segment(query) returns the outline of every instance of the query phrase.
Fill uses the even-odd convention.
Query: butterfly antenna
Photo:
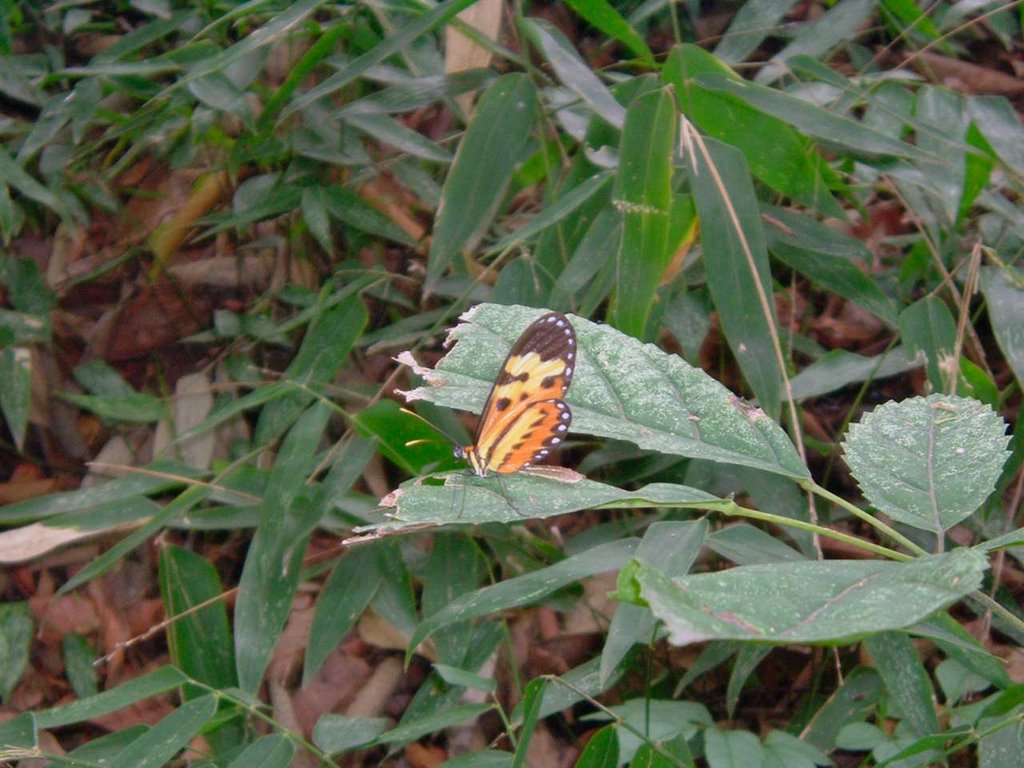
[[[460,445],[460,442],[447,432],[412,410],[402,407],[400,411],[419,420],[444,436],[451,445],[456,446]],[[435,442],[429,439],[424,438],[406,442],[407,447],[413,445],[431,442]]]

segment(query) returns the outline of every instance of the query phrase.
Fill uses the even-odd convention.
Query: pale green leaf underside
[[[783,430],[758,409],[749,406],[701,370],[651,344],[645,344],[614,329],[571,316],[578,340],[578,357],[574,379],[566,399],[573,411],[572,432],[624,440],[647,450],[752,467],[794,478],[808,478],[808,472]],[[525,307],[482,304],[462,318],[469,321],[456,327],[450,337],[458,342],[433,371],[420,370],[430,385],[407,394],[408,400],[423,399],[449,407],[480,412],[505,356],[517,336],[544,311]]]
[[[949,606],[979,586],[987,561],[982,553],[969,549],[959,549],[943,555],[929,556],[905,563],[870,561],[792,562],[737,567],[723,572],[696,574],[672,580],[654,569],[642,566],[636,572],[642,595],[655,615],[666,624],[673,644],[681,645],[715,639],[755,641],[778,644],[795,643],[847,643],[876,632],[906,628],[938,610]]]
[[[981,402],[970,398],[936,394],[882,405],[853,425],[843,446],[846,460],[869,502],[899,522],[940,535],[973,513],[992,491],[1006,458],[1006,426],[1002,418]]]
[[[588,509],[663,506],[687,506],[705,508],[726,502],[703,491],[685,486],[662,483],[650,484],[636,491],[629,491],[581,478],[571,482],[531,472],[520,472],[511,475],[480,478],[468,473],[450,473],[444,476],[444,485],[427,485],[421,480],[408,481],[381,502],[390,522],[362,529],[381,528],[395,529],[426,524],[479,524],[491,522],[520,523],[527,518],[543,518]]]

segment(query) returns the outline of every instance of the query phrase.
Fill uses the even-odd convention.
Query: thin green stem
[[[716,510],[727,516],[734,517],[743,517],[765,521],[779,526],[793,528],[810,532],[855,546],[859,548],[894,560],[905,561],[912,559],[909,555],[900,552],[853,536],[811,523],[743,507],[732,501],[724,501],[718,505],[706,505]]]
[[[883,522],[879,520],[850,502],[832,493],[819,485],[812,480],[808,479],[799,481],[802,487],[834,503],[869,525],[888,536],[914,554],[921,556],[929,554],[928,552]]]

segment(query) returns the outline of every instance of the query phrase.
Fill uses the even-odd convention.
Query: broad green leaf
[[[0,700],[7,704],[13,691],[22,678],[28,665],[30,647],[33,631],[33,622],[27,602],[0,604]]]
[[[648,325],[657,290],[673,255],[670,245],[670,212],[672,205],[672,159],[676,148],[677,112],[672,95],[667,90],[661,89],[643,94],[632,102],[627,110],[619,151],[620,157],[612,203],[622,214],[622,235],[616,265],[616,288],[611,307],[610,322],[626,334],[645,340],[652,330]]]
[[[676,46],[669,55],[662,73],[662,79],[674,87],[683,114],[704,133],[743,152],[752,173],[759,179],[782,194],[810,207],[838,217],[845,217],[841,206],[833,199],[826,180],[832,175],[809,141],[778,117],[771,116],[733,95],[704,87],[700,75],[711,74],[742,82],[738,75],[705,50],[694,44]]]
[[[745,685],[761,662],[772,650],[771,646],[760,646],[752,644],[742,644],[730,671],[725,700],[727,713],[730,718],[734,717],[739,698]]]
[[[485,750],[478,752],[468,753],[449,759],[437,768],[515,768],[512,754],[504,751],[492,750]]]
[[[620,761],[630,761],[644,743],[664,743],[677,738],[692,739],[704,728],[711,725],[713,719],[704,705],[689,701],[680,701],[646,698],[634,698],[623,703],[609,707],[610,713],[600,712],[586,716],[587,720],[605,721],[613,714],[630,725],[632,730],[620,727],[618,731]],[[645,735],[643,741],[636,733]]]
[[[95,695],[99,692],[98,685],[99,676],[94,664],[97,654],[86,638],[79,634],[72,632],[62,638],[62,654],[66,678],[76,696],[80,699]]]
[[[38,734],[33,714],[29,711],[19,714],[14,714],[7,720],[0,724],[0,760],[9,760],[21,756],[23,750],[32,750],[38,748]]]
[[[235,610],[235,648],[239,685],[245,691],[254,692],[259,688],[270,654],[289,615],[301,574],[301,565],[309,535],[319,519],[319,512],[303,493],[307,476],[314,468],[316,447],[320,441],[330,413],[329,407],[318,402],[301,416],[286,437],[279,451],[261,503],[259,528],[247,553],[239,585],[239,595]]]
[[[606,34],[616,39],[628,48],[633,55],[641,59],[647,66],[654,66],[654,59],[652,53],[643,37],[621,16],[618,10],[605,0],[567,0],[568,5],[591,25]]]
[[[865,496],[871,504],[897,521],[940,536],[975,512],[993,490],[1007,456],[1006,426],[1001,417],[979,401],[955,396],[933,395],[883,404],[851,427],[843,444],[844,455]]]
[[[908,372],[920,367],[924,362],[923,358],[908,358],[902,347],[896,347],[871,358],[839,349],[831,350],[799,373],[790,381],[794,399],[801,400],[830,393],[852,384],[872,381]]]
[[[429,472],[450,470],[458,466],[453,454],[453,447],[448,443],[446,438],[428,424],[404,412],[394,400],[383,399],[354,415],[353,424],[360,434],[372,440],[380,454],[410,475],[419,475]]]
[[[287,369],[286,379],[302,387],[312,387],[332,380],[348,356],[349,352],[368,322],[366,307],[361,297],[352,296],[333,307],[323,307],[306,333],[298,352]],[[254,439],[257,445],[267,444],[278,437],[289,428],[314,398],[312,393],[300,390],[291,392],[270,402],[260,414]],[[215,412],[204,424],[217,417]],[[205,425],[201,425],[191,432],[199,431]]]
[[[709,768],[762,768],[764,756],[761,745],[756,735],[747,731],[732,730],[724,731],[712,725],[705,733],[705,755]]]
[[[31,355],[27,349],[12,346],[0,350],[0,379],[4,384],[0,389],[0,411],[16,447],[19,451],[23,450],[29,416],[31,395]]]
[[[344,752],[371,743],[388,729],[389,722],[388,718],[361,718],[325,713],[318,719],[311,738],[314,744],[329,755]]]
[[[169,418],[169,410],[160,399],[147,393],[135,392],[120,397],[105,397],[65,392],[59,395],[64,399],[98,416],[106,422],[152,423]]]
[[[50,729],[99,717],[124,708],[136,702],[169,692],[174,690],[187,682],[187,677],[174,667],[164,666],[146,674],[123,683],[112,689],[87,698],[35,713],[38,728]]]
[[[499,240],[487,250],[493,253],[501,253],[516,243],[525,241],[535,236],[544,230],[560,222],[603,191],[612,178],[608,172],[600,172],[591,177],[569,191],[557,200],[548,205],[527,223]]]
[[[646,531],[636,551],[636,559],[658,569],[671,577],[684,575],[689,569],[699,553],[708,535],[708,524],[706,518],[698,521],[661,521],[653,523]],[[610,624],[601,655],[602,683],[610,680],[616,669],[635,644],[652,643],[656,620],[647,608],[629,603],[622,603],[617,608]]]
[[[1008,100],[1001,96],[983,96],[972,98],[966,103],[977,127],[994,150],[999,160],[1009,166],[1020,176],[1024,176],[1024,131],[1016,111]]]
[[[427,275],[428,287],[434,285],[460,253],[473,250],[492,223],[503,201],[516,166],[527,154],[538,109],[535,87],[524,74],[508,74],[496,81],[480,99],[472,119],[460,143],[443,188],[442,201],[437,214],[428,260]]]
[[[983,733],[978,744],[978,768],[1016,768],[1024,764],[1024,723],[1021,719],[1024,708],[1018,708],[1016,716],[1008,722],[1006,718],[986,719],[979,722],[978,729]]]
[[[802,734],[805,741],[821,750],[830,751],[836,744],[836,738],[840,731],[846,724],[860,720],[872,713],[882,692],[882,684],[879,675],[872,669],[864,667],[856,667],[846,677],[842,684],[816,712]]]
[[[348,226],[378,237],[411,247],[415,245],[411,237],[392,220],[361,197],[350,190],[336,186],[322,188],[322,201],[327,211],[340,222]]]
[[[748,81],[737,81],[732,78],[710,73],[698,76],[698,84],[707,89],[733,94],[751,106],[788,124],[809,137],[869,160],[889,156],[913,160],[938,160],[908,143],[900,141],[859,122],[789,94],[754,84]]]
[[[774,256],[818,285],[858,304],[894,327],[898,321],[898,314],[893,302],[864,271],[873,260],[871,252],[863,242],[823,224],[807,216],[771,206],[765,212],[771,225],[765,229],[768,240],[768,249]]]
[[[960,623],[946,612],[933,615],[923,622],[915,625],[908,630],[913,635],[925,638],[936,644],[947,657],[978,677],[1002,688],[1008,687],[1011,683],[1004,661],[986,650],[978,640]]]
[[[779,730],[771,730],[764,740],[763,745],[764,768],[814,768],[831,764],[830,759],[821,751],[812,745],[787,732]]]
[[[620,763],[617,730],[614,726],[609,725],[598,730],[588,741],[576,763],[576,768],[616,768]]]
[[[563,34],[551,22],[538,18],[525,18],[521,23],[528,36],[540,51],[560,81],[571,90],[600,117],[615,128],[622,129],[627,113],[589,66],[583,61]]]
[[[381,142],[411,156],[433,162],[448,163],[452,158],[448,151],[423,135],[407,127],[393,118],[383,114],[373,114],[354,111],[342,112],[343,120]]]
[[[438,630],[457,622],[467,621],[499,611],[535,603],[566,585],[596,574],[608,572],[625,566],[635,551],[637,540],[628,539],[609,542],[584,551],[553,565],[462,595],[423,621],[415,630],[408,646],[413,650],[425,639]]]
[[[631,508],[648,506],[712,508],[724,502],[698,489],[664,483],[652,484],[633,492],[585,479],[573,473],[564,478],[541,470],[481,478],[469,473],[452,473],[444,476],[444,484],[425,484],[420,480],[407,481],[380,501],[389,520],[371,527],[392,530],[420,526],[427,523],[476,525],[488,522],[517,523],[529,518],[545,518],[593,508]]]
[[[458,724],[473,721],[481,715],[494,709],[495,705],[489,704],[459,704],[418,720],[406,723],[405,720],[397,727],[380,735],[373,743],[384,744],[403,744],[418,739],[424,735],[443,730]]]
[[[49,209],[65,219],[71,219],[71,213],[59,197],[49,188],[40,183],[32,176],[14,159],[8,153],[4,148],[0,147],[0,178],[27,198]]]
[[[391,34],[382,41],[318,85],[295,99],[291,106],[282,113],[281,120],[285,119],[314,102],[336,92],[363,75],[368,70],[396,53],[400,53],[414,41],[454,17],[466,8],[474,4],[477,0],[449,0],[433,7]]]
[[[749,466],[794,478],[807,477],[807,471],[785,433],[763,413],[740,402],[734,394],[700,370],[652,345],[645,345],[611,328],[572,316],[579,348],[575,377],[566,399],[573,411],[572,431],[631,442],[646,450]],[[522,307],[504,307],[480,304],[450,336],[458,342],[434,370],[416,368],[429,385],[407,393],[407,400],[425,399],[438,404],[479,413],[507,352],[516,338],[543,311]]]
[[[740,6],[731,20],[728,28],[715,47],[714,55],[725,63],[738,64],[744,60],[759,47],[765,38],[773,33],[776,27],[789,10],[795,4],[795,0],[751,0]]]
[[[210,694],[186,703],[165,717],[157,724],[127,747],[110,761],[111,768],[158,768],[166,763],[186,745],[213,717],[217,708],[217,696]]]
[[[767,563],[805,560],[803,555],[777,538],[759,528],[745,523],[739,523],[714,532],[708,538],[706,543],[708,548],[739,565],[767,564]]]
[[[288,768],[292,763],[295,753],[295,745],[282,734],[270,734],[259,738],[250,744],[229,764],[227,768]]]
[[[352,628],[367,608],[381,581],[379,565],[380,546],[374,542],[352,548],[337,562],[319,595],[304,659],[303,684],[307,685],[313,680],[317,672],[330,653]]]
[[[442,611],[458,599],[474,592],[485,576],[487,568],[479,549],[473,541],[461,531],[441,531],[436,533],[424,576],[421,600],[424,619]],[[455,623],[434,632],[434,643],[439,661],[457,667],[465,664],[472,629],[470,625]]]
[[[993,332],[1000,347],[1013,371],[1019,385],[1024,386],[1024,274],[1017,270],[1004,269],[992,266],[981,268],[981,288],[985,297],[989,317]]]
[[[685,645],[712,639],[729,639],[775,643],[819,643],[844,644],[880,631],[905,628],[937,610],[949,606],[979,586],[988,559],[971,549],[958,549],[947,554],[930,556],[906,563],[843,561],[774,563],[770,565],[739,566],[724,572],[693,574],[673,580],[651,568],[641,565],[634,574],[643,599],[667,626],[672,644]]]
[[[856,39],[857,31],[875,8],[875,4],[870,0],[847,0],[831,6],[830,10],[802,28],[795,38],[779,52],[773,55],[767,66],[763,67],[759,72],[756,79],[761,83],[770,83],[787,73],[786,61],[797,56],[809,56],[823,59],[836,47]]]
[[[772,340],[772,328],[778,334],[768,256],[758,203],[750,174],[742,154],[727,145],[709,139],[705,142],[708,153],[707,157],[697,146],[688,156],[692,188],[701,222],[701,241],[708,284],[724,335],[762,409],[773,422],[778,420],[781,406],[782,376]]]
[[[935,711],[934,692],[927,672],[916,649],[907,635],[899,632],[884,632],[865,639],[865,647],[873,660],[891,700],[895,705],[902,718],[919,737],[939,732],[938,718]]]
[[[174,545],[166,545],[160,550],[159,567],[160,585],[166,616],[176,618],[166,631],[171,658],[177,667],[194,679],[211,687],[221,689],[237,685],[233,644],[226,606],[223,600],[215,600],[224,592],[219,577],[212,563],[200,555]],[[187,698],[196,698],[197,692],[193,690]]]
[[[475,674],[455,667],[440,663],[433,663],[433,669],[444,682],[452,686],[493,694],[497,691],[497,682],[494,678]],[[467,638],[472,639],[472,628],[468,628]]]

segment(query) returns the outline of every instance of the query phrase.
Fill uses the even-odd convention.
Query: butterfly
[[[564,399],[572,380],[576,356],[576,335],[566,315],[553,311],[537,319],[525,330],[512,347],[495,381],[485,404],[473,444],[455,449],[456,458],[466,458],[474,475],[485,477],[490,473],[507,474],[525,469],[547,457],[554,448],[563,442],[571,424],[572,414]]]

